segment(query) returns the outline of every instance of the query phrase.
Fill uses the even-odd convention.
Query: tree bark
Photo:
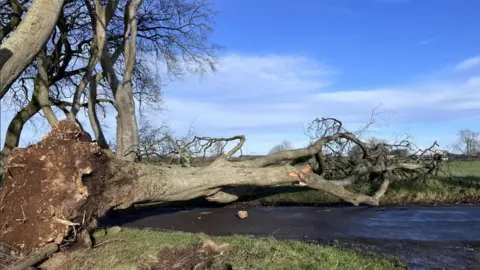
[[[85,90],[89,82],[92,81],[92,74],[98,61],[97,58],[97,54],[93,48],[93,47],[97,45],[94,37],[90,45],[92,46],[91,55],[85,72],[80,82],[75,91],[71,110],[70,111],[67,116],[68,119],[74,120],[77,114],[81,107],[80,101],[81,97]]]
[[[89,91],[88,104],[88,115],[91,126],[98,144],[102,149],[110,149],[110,148],[106,140],[96,112],[97,94],[97,84],[102,77],[101,72],[90,81]]]
[[[38,93],[37,98],[38,102],[41,107],[41,109],[45,116],[48,122],[52,127],[58,120],[52,108],[51,107],[51,103],[49,99],[48,70],[47,72],[48,65],[46,57],[43,51],[38,58],[38,72],[35,81],[34,87],[37,88],[36,92]]]
[[[4,97],[11,84],[34,59],[40,52],[55,26],[57,20],[64,4],[64,0],[35,0],[29,9],[24,18],[20,23],[17,28],[5,42],[0,45],[0,100]]]
[[[54,243],[50,243],[20,261],[15,263],[15,264],[8,269],[13,270],[24,270],[31,269],[28,267],[31,267],[37,264],[49,256],[58,251],[59,247]]]

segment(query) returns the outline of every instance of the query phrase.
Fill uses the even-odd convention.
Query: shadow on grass
[[[480,193],[480,176],[439,176],[426,179],[420,179],[415,181],[401,182],[395,182],[390,186],[390,190],[403,189],[407,189],[413,192],[420,192],[433,189],[435,190],[450,189],[455,188],[474,189],[478,189]]]
[[[468,204],[476,204],[480,203],[480,177],[476,176],[440,176],[432,178],[414,181],[393,183],[388,190],[381,202],[384,205],[445,205]]]
[[[381,205],[432,204],[476,204],[480,202],[480,176],[440,176],[438,177],[421,180],[400,182],[395,182],[391,184],[385,196],[381,201]],[[322,191],[315,190],[304,187],[293,187],[258,188],[254,194],[242,198],[236,205],[242,205],[253,206],[257,205],[266,206],[349,206],[351,205],[340,200],[334,196]],[[349,188],[354,191],[370,195],[374,194],[378,188],[378,184],[362,183]]]
[[[436,178],[438,181],[443,183],[447,185],[456,186],[466,188],[473,188],[480,189],[480,177],[478,176],[453,176],[451,177],[445,176],[441,177]]]

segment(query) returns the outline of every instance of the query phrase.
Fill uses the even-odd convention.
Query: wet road
[[[474,267],[480,263],[480,206],[460,206],[458,207],[393,207],[385,208],[349,207],[256,207],[247,209],[250,217],[242,220],[235,216],[238,209],[230,208],[197,208],[186,210],[161,208],[132,211],[112,215],[100,223],[106,226],[119,225],[125,227],[146,228],[190,232],[202,232],[213,235],[221,235],[242,234],[260,237],[272,236],[279,239],[302,240],[320,243],[327,243],[333,240],[339,240],[342,246],[349,247],[365,253],[381,253],[398,257],[408,262],[413,269],[439,269],[443,267],[450,269],[480,269]]]

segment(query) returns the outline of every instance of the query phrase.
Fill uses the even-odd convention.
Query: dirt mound
[[[0,241],[19,249],[23,253],[27,253],[50,242],[65,243],[65,237],[76,234],[79,229],[99,213],[99,209],[103,210],[101,197],[105,185],[104,180],[108,178],[107,166],[109,159],[96,143],[91,142],[90,136],[82,131],[74,121],[65,120],[58,122],[46,136],[38,143],[27,148],[18,148],[12,151],[4,170],[4,184],[0,194]],[[78,223],[75,227],[72,222]]]

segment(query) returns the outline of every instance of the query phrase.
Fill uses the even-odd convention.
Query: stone
[[[244,219],[248,217],[248,212],[246,211],[241,211],[243,210],[239,211],[238,210],[237,216],[242,219]]]
[[[118,226],[115,226],[107,229],[107,234],[112,235],[119,233],[121,230],[122,229]]]

